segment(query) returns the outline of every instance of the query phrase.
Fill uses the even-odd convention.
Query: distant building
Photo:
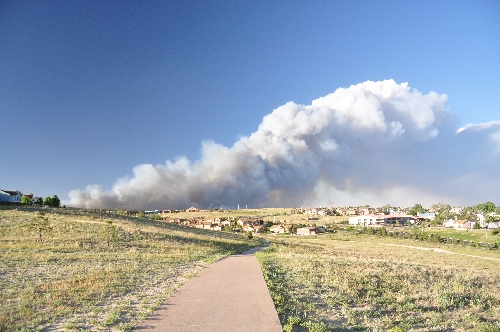
[[[420,213],[418,214],[417,215],[418,218],[433,220],[436,218],[436,213]]]
[[[299,235],[315,235],[317,234],[317,230],[316,227],[301,227],[296,230],[296,234]]]
[[[21,203],[22,193],[16,190],[12,191],[4,190],[0,190],[0,202],[3,204],[19,204]]]
[[[366,216],[358,216],[349,218],[349,225],[356,226],[365,226],[378,225],[382,225],[384,224],[384,220],[383,216],[377,215],[370,215]]]
[[[414,222],[414,217],[410,215],[396,214],[391,214],[387,215],[367,215],[357,216],[349,218],[349,225],[357,226],[356,225],[362,226],[381,225],[393,225],[397,224],[404,225]]]

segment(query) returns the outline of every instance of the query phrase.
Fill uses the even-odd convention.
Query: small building
[[[268,229],[263,225],[255,225],[256,226],[253,226],[255,234],[256,233],[263,233]]]
[[[193,206],[185,210],[185,212],[200,212],[200,210]]]
[[[255,232],[255,230],[253,226],[251,225],[247,225],[243,226],[242,230],[246,232]]]
[[[468,220],[456,220],[454,223],[454,228],[458,230],[464,230],[471,229],[474,227],[475,223],[476,222],[470,219]]]
[[[444,227],[447,228],[454,228],[455,220],[452,219],[445,221],[443,224]]]
[[[252,226],[257,225],[261,225],[263,224],[263,220],[262,219],[254,218],[240,218],[237,222],[239,225],[243,227],[247,225],[251,225]]]
[[[285,227],[282,225],[274,225],[270,227],[270,232],[272,233],[281,234],[286,233]]]
[[[301,227],[296,230],[296,234],[299,235],[315,235],[317,234],[317,230],[316,227]]]
[[[364,226],[383,225],[384,223],[384,218],[381,216],[373,215],[369,215],[367,216],[358,216],[349,218],[349,225],[356,226]]]
[[[421,213],[417,214],[417,217],[422,219],[426,219],[433,220],[436,218],[436,213],[431,213],[427,212],[429,213]]]
[[[487,228],[490,229],[495,229],[500,228],[500,222],[490,222],[487,224]]]

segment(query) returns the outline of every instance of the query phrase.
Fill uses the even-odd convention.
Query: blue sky
[[[0,189],[17,189],[43,196],[56,194],[65,200],[70,190],[83,189],[90,184],[98,184],[109,191],[118,178],[132,175],[133,167],[140,164],[162,164],[184,154],[190,161],[200,158],[201,141],[209,139],[228,147],[241,138],[256,131],[264,116],[289,101],[307,105],[317,98],[361,82],[392,79],[398,83],[408,82],[410,86],[426,94],[431,91],[448,95],[446,106],[450,112],[458,116],[456,126],[500,120],[500,1],[220,1],[151,1],[139,3],[135,1],[7,1],[0,2],[0,122],[2,134],[0,149]]]

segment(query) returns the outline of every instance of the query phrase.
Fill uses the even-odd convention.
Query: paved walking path
[[[145,321],[136,330],[189,332],[193,331],[242,332],[282,332],[281,325],[258,262],[254,255],[256,251],[262,250],[264,248],[255,248],[240,254],[227,257],[211,265],[203,270],[185,284]]]

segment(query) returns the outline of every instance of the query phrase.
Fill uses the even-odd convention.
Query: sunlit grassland
[[[497,283],[500,276],[500,255],[498,251],[475,248],[374,236],[337,234],[328,236],[308,237],[268,237],[273,244],[268,250],[257,254],[276,307],[285,330],[291,330],[292,325],[299,325],[313,331],[344,331],[355,330],[386,331],[397,326],[409,331],[500,331],[500,290]]]
[[[208,218],[223,217],[227,218],[250,217],[260,218],[264,220],[279,223],[300,223],[304,224],[315,223],[318,225],[334,224],[343,221],[347,221],[349,217],[345,216],[333,216],[317,217],[312,220],[307,219],[309,216],[305,214],[297,214],[294,212],[301,209],[285,208],[263,208],[261,209],[246,209],[222,211],[202,212],[181,212],[168,214],[169,217],[174,218],[186,218],[203,217]]]
[[[181,285],[208,264],[230,254],[240,252],[259,244],[257,240],[249,240],[242,235],[190,228],[137,218],[106,214],[89,210],[63,209],[17,209],[3,207],[0,211],[0,331],[29,330],[129,330],[140,322]]]
[[[435,233],[442,237],[453,238],[463,240],[473,241],[485,243],[493,243],[500,240],[500,233],[496,234],[495,229],[480,229],[462,230],[458,230],[447,228],[439,228],[434,227],[424,230],[428,233]]]

